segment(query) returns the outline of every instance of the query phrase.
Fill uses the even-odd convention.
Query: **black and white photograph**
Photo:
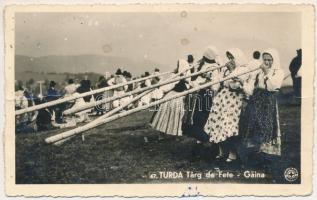
[[[228,9],[205,9],[213,5],[201,5],[194,9],[180,5],[176,8],[156,9],[155,5],[137,10],[93,11],[60,9],[52,11],[14,11],[14,25],[13,66],[12,86],[14,97],[13,127],[14,161],[14,181],[17,186],[33,184],[181,184],[243,184],[247,187],[258,184],[273,185],[301,185],[303,181],[303,137],[311,138],[313,133],[301,131],[303,124],[303,106],[310,103],[312,96],[306,101],[303,94],[302,77],[312,76],[314,65],[302,64],[302,58],[315,55],[303,43],[304,28],[303,13],[306,9],[311,12],[310,7],[286,6],[279,11],[274,5],[258,11],[261,6],[248,7],[245,11],[233,6]],[[186,191],[200,195],[199,190],[194,186]]]

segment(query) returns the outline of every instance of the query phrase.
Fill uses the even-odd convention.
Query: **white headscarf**
[[[189,69],[189,65],[187,61],[183,59],[179,59],[178,62],[178,73],[182,73]]]
[[[245,55],[241,49],[237,48],[232,48],[227,51],[228,52],[234,57],[234,58],[236,66],[237,67],[243,66],[247,64],[248,62]]]
[[[189,69],[189,65],[187,61],[183,59],[178,59],[178,65],[177,69],[178,69],[177,73],[180,74],[182,75],[180,76],[185,76],[189,74],[190,72],[191,71],[187,69]],[[159,88],[160,92],[164,92],[165,93],[173,89],[174,87],[178,82],[174,82],[166,85],[164,85]],[[185,79],[187,80],[190,81],[190,78]],[[184,72],[187,71],[186,73]]]
[[[268,54],[271,55],[273,59],[273,63],[271,69],[277,70],[280,69],[280,60],[278,51],[275,49],[272,48],[268,49],[264,51],[263,50],[262,57],[264,54]]]
[[[203,56],[210,60],[214,60],[217,61],[219,56],[218,49],[214,46],[211,45],[207,47],[204,52]]]
[[[246,72],[248,71],[248,67],[246,67],[248,62],[245,55],[241,49],[237,48],[232,48],[227,51],[228,52],[234,57],[235,65],[236,65],[234,70],[230,73],[231,76],[235,76]],[[244,74],[246,75],[239,76],[240,79],[245,80],[248,78],[248,74]]]

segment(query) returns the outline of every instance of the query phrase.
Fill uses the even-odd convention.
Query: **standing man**
[[[294,96],[298,98],[302,97],[301,96],[301,75],[298,73],[301,67],[302,61],[302,49],[298,49],[297,52],[297,56],[293,58],[293,59],[290,64],[289,69],[291,73],[291,75],[293,82]]]
[[[60,96],[58,92],[55,88],[56,84],[55,81],[51,81],[49,85],[49,87],[47,91],[47,101],[52,101],[57,100]]]
[[[60,94],[59,93],[56,89],[56,83],[55,81],[51,81],[49,85],[49,87],[47,91],[47,95],[46,99],[48,102],[56,100],[60,98]],[[55,119],[54,119],[57,123],[61,123],[62,121],[62,106],[60,105],[55,105],[48,108],[48,109],[53,117],[55,112]]]

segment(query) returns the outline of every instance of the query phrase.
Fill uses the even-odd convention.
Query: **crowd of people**
[[[279,53],[274,49],[269,49],[261,52],[255,51],[251,60],[247,58],[243,52],[239,48],[234,48],[227,50],[224,56],[228,62],[221,63],[222,58],[216,47],[210,46],[205,51],[200,60],[193,64],[193,56],[189,55],[187,61],[179,59],[175,73],[179,73],[184,76],[194,72],[210,69],[210,72],[182,80],[170,86],[171,90],[164,95],[165,99],[190,89],[206,83],[216,83],[211,86],[161,104],[154,114],[150,123],[153,128],[165,134],[177,136],[187,135],[196,138],[198,146],[204,143],[211,143],[217,146],[218,150],[217,160],[227,162],[241,161],[248,164],[248,159],[255,154],[262,155],[266,158],[279,157],[281,154],[281,135],[278,111],[277,94],[282,85],[285,75],[280,65]],[[301,77],[298,73],[300,67],[297,66],[294,77]],[[225,80],[228,77],[232,78]]]
[[[130,95],[83,111],[74,113],[72,116],[65,116],[63,113],[68,110],[82,107],[89,103],[111,97],[116,96],[155,84],[160,81],[161,77],[156,76],[142,81],[129,84],[99,93],[83,97],[64,103],[53,106],[33,112],[23,114],[16,117],[17,132],[28,132],[35,128],[37,131],[48,130],[55,128],[73,127],[82,122],[90,122],[90,116],[98,116],[103,114],[108,111],[118,107],[124,103],[129,101],[136,95]],[[151,74],[147,71],[139,77],[132,77],[131,73],[127,71],[123,71],[119,68],[113,75],[107,72],[97,80],[93,86],[91,79],[90,81],[87,76],[78,83],[78,80],[72,78],[68,79],[67,84],[63,87],[57,87],[57,83],[54,81],[50,81],[48,86],[46,92],[35,92],[31,89],[20,85],[16,85],[15,98],[15,109],[17,110],[48,102],[67,97],[76,96],[80,94],[94,90],[108,87],[114,85],[127,83],[129,81],[150,76]],[[143,105],[148,104],[155,99],[158,98],[157,93],[150,93],[134,103],[129,105],[125,110],[133,108],[139,105]],[[156,68],[155,69],[152,74],[159,74],[160,70]],[[31,129],[30,124],[37,125]]]
[[[152,128],[164,134],[176,136],[186,135],[195,138],[198,144],[211,143],[218,146],[218,154],[216,159],[228,162],[233,162],[239,159],[246,163],[251,154],[258,153],[277,156],[281,156],[281,135],[278,111],[277,94],[282,85],[285,75],[280,65],[279,54],[275,49],[268,49],[264,51],[255,51],[252,58],[248,59],[244,52],[238,48],[228,49],[222,58],[215,46],[208,46],[200,58],[197,62],[192,55],[188,55],[187,60],[179,59],[173,75],[177,77],[186,76],[196,72],[205,72],[156,88],[135,102],[130,102],[137,94],[128,95],[89,109],[79,111],[69,116],[62,114],[67,110],[79,108],[92,102],[126,94],[126,93],[160,83],[163,77],[158,76],[128,84],[129,81],[150,76],[150,72],[146,72],[140,77],[132,77],[131,73],[118,69],[113,76],[108,72],[101,76],[94,87],[87,77],[78,84],[73,79],[69,79],[67,84],[60,92],[56,88],[56,83],[51,81],[45,95],[35,98],[26,88],[16,87],[16,109],[21,109],[35,105],[85,93],[98,88],[104,88],[120,84],[122,86],[92,95],[81,97],[74,100],[22,115],[16,117],[23,124],[30,121],[35,121],[38,130],[47,130],[55,128],[75,127],[78,123],[90,121],[90,115],[101,115],[124,104],[128,104],[122,111],[145,105],[162,98],[172,98],[156,108],[150,122]],[[295,95],[300,95],[298,81],[301,63],[301,51],[298,51],[300,57],[293,60],[290,66],[291,75],[294,81]],[[207,83],[213,83],[211,86],[177,98],[172,97],[178,94]],[[155,69],[152,75],[158,75],[161,70]]]

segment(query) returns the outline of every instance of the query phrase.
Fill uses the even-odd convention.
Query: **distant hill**
[[[78,73],[91,72],[104,74],[107,71],[114,73],[118,67],[119,68],[129,71],[134,75],[139,75],[147,71],[152,72],[155,67],[162,68],[167,68],[163,66],[150,60],[142,60],[138,61],[132,60],[128,58],[109,56],[95,55],[83,55],[65,56],[55,55],[39,57],[32,57],[20,55],[15,55],[15,68],[16,72],[26,72],[24,71],[43,72],[45,73],[50,72],[62,73],[66,72],[73,73]]]

